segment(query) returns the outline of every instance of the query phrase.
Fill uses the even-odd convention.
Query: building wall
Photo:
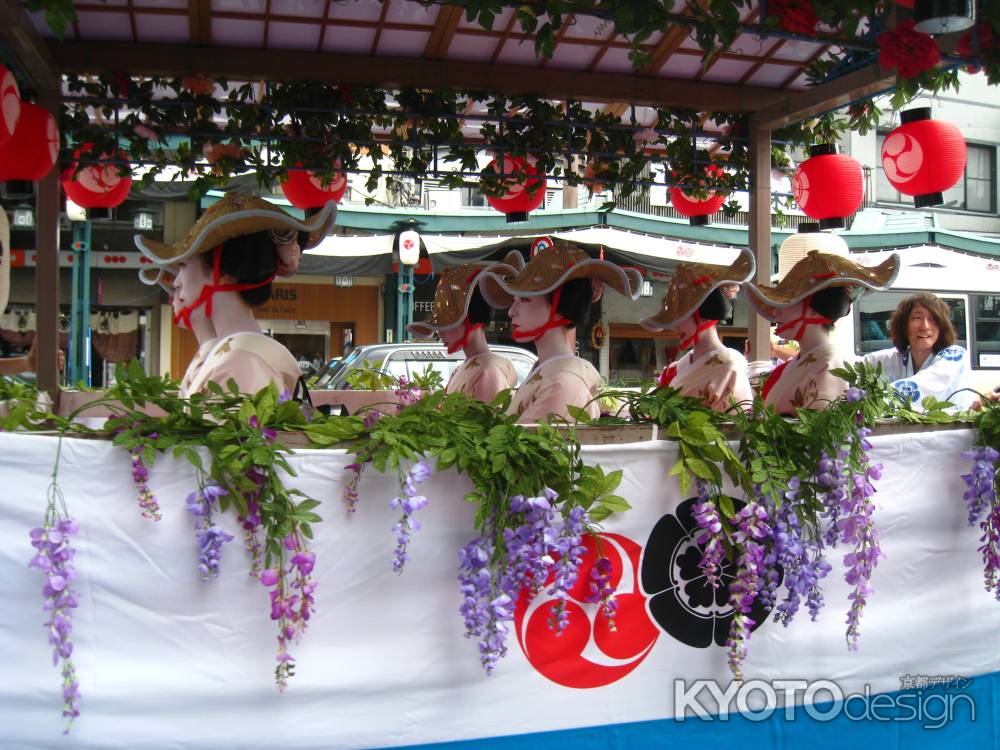
[[[342,352],[342,332],[345,327],[353,328],[353,344],[358,345],[380,342],[382,290],[375,279],[356,279],[352,287],[336,287],[330,277],[313,277],[307,281],[296,277],[294,282],[279,282],[274,284],[272,298],[268,303],[255,309],[254,316],[267,328],[267,321],[304,321],[303,332],[316,332],[316,323],[326,323],[329,331],[330,356],[339,356]],[[191,332],[174,326],[172,330],[168,372],[175,378],[182,376],[197,349],[197,344]],[[275,325],[276,333],[287,333],[293,330],[286,325]]]
[[[930,106],[934,119],[952,123],[958,127],[968,143],[986,145],[996,148],[1000,142],[1000,102],[995,91],[988,87],[984,76],[960,73],[961,88],[958,92],[948,92],[915,100],[906,110],[919,106]],[[1000,234],[1000,215],[958,210],[947,207],[930,207],[919,211],[933,214],[939,228],[983,234]],[[880,158],[877,147],[877,132],[871,132],[863,136],[852,132],[844,138],[843,150],[871,170],[869,201],[875,204],[876,171]],[[878,129],[882,133],[900,125],[900,115],[891,111],[886,97],[881,102],[884,113]],[[997,166],[1000,162],[1000,158],[995,158],[993,175],[995,204],[1000,209],[1000,196],[998,192]],[[877,203],[888,211],[916,211],[912,206],[906,208]]]

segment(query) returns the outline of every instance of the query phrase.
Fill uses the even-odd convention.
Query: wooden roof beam
[[[447,57],[447,52],[455,34],[463,13],[462,8],[445,4],[440,9],[430,37],[425,48],[424,57],[431,59],[443,59]]]
[[[865,67],[810,89],[786,94],[777,102],[763,106],[754,114],[753,123],[762,130],[774,130],[847,105],[853,102],[892,90],[896,80],[895,72],[886,72],[875,62]]]
[[[707,83],[621,73],[586,72],[529,66],[431,60],[417,58],[298,52],[294,55],[262,55],[259,49],[215,46],[208,49],[184,45],[65,41],[51,44],[50,50],[60,70],[67,72],[99,72],[127,70],[136,75],[186,75],[201,74],[235,80],[325,80],[342,84],[450,89],[520,94],[530,85],[534,94],[561,100],[600,102],[628,102],[646,106],[679,107],[701,110],[753,111],[782,101],[788,95],[766,88]]]
[[[211,0],[189,0],[188,14],[189,24],[189,32],[191,43],[197,45],[207,45],[211,43]]]
[[[49,47],[34,27],[26,9],[21,3],[9,0],[0,3],[0,42],[12,52],[22,73],[28,77],[39,90],[59,90],[59,69]]]

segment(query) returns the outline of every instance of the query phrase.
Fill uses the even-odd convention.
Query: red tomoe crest
[[[649,653],[658,636],[658,631],[647,614],[645,598],[639,588],[638,580],[641,546],[620,534],[598,534],[602,554],[612,565],[611,582],[616,588],[617,611],[612,629],[599,604],[586,601],[590,588],[590,573],[597,558],[597,546],[593,537],[585,536],[583,542],[587,549],[583,557],[577,580],[566,603],[570,621],[560,636],[548,625],[556,599],[546,593],[552,577],[533,599],[523,590],[515,609],[515,626],[519,644],[531,665],[545,677],[562,686],[583,689],[602,687],[623,678],[637,667]]]

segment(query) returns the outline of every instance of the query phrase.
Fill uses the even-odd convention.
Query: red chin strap
[[[261,282],[240,284],[220,284],[221,273],[220,269],[222,248],[221,244],[213,249],[213,283],[204,285],[197,299],[174,314],[174,324],[191,329],[191,314],[201,306],[205,305],[206,318],[211,319],[212,315],[212,297],[216,292],[225,291],[237,292],[259,288],[271,283],[275,279],[275,274],[271,274],[267,279]]]
[[[720,321],[716,320],[702,320],[699,313],[696,311],[693,316],[696,326],[696,330],[687,338],[681,341],[679,345],[680,350],[684,350],[695,345],[703,332],[715,326]]]
[[[793,320],[780,326],[776,329],[775,333],[779,335],[797,326],[798,328],[792,337],[795,341],[800,341],[805,332],[806,328],[811,325],[821,325],[832,324],[834,321],[824,316],[818,315],[814,317],[808,317],[807,313],[811,299],[811,295],[802,302],[802,314]]]
[[[474,331],[485,328],[483,323],[477,323],[469,326],[467,316],[463,321],[463,326],[465,326],[465,331],[461,339],[453,344],[448,346],[447,349],[448,354],[454,354],[459,350],[464,348],[467,343],[470,336]]]
[[[574,325],[571,321],[559,315],[557,311],[562,289],[562,287],[555,289],[553,294],[549,317],[548,321],[542,325],[536,328],[528,330],[521,329],[515,326],[512,326],[511,336],[516,342],[523,343],[535,341],[550,329]]]

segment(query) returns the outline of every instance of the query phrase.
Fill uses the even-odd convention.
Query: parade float
[[[931,398],[917,411],[870,367],[847,365],[837,372],[849,389],[825,407],[779,417],[758,398],[727,411],[710,410],[670,388],[602,393],[602,417],[571,408],[570,419],[525,426],[508,413],[509,391],[488,405],[428,382],[401,382],[386,403],[354,417],[313,414],[272,386],[250,395],[220,384],[181,399],[177,382],[129,365],[96,401],[110,417],[95,430],[58,403],[54,256],[58,193],[51,123],[42,119],[30,135],[44,146],[28,171],[3,179],[38,179],[39,387],[57,402],[53,412],[34,387],[7,381],[2,389],[3,565],[1,739],[5,747],[394,747],[467,742],[499,747],[608,747],[697,742],[707,747],[870,744],[990,746],[995,738],[1000,512],[995,491],[1000,409],[960,414]],[[670,12],[660,4],[595,3],[587,9],[480,2],[454,6],[400,2],[356,4],[374,15],[370,56],[325,51],[326,27],[369,28],[338,6],[325,8],[318,44],[295,73],[256,50],[213,46],[213,30],[256,21],[202,4],[154,13],[186,28],[146,39],[138,0],[120,13],[132,21],[130,41],[109,43],[87,33],[87,7],[48,2],[3,6],[4,34],[23,84],[4,94],[4,124],[16,137],[24,85],[61,116],[68,179],[90,167],[141,165],[149,176],[173,167],[190,172],[199,191],[249,169],[269,182],[303,171],[316,191],[329,192],[342,173],[435,172],[443,143],[462,167],[446,179],[463,181],[482,143],[463,145],[470,121],[496,157],[476,176],[501,201],[521,175],[496,170],[519,154],[533,156],[533,174],[587,184],[565,161],[576,154],[595,156],[594,177],[626,193],[643,189],[642,166],[659,159],[695,183],[678,185],[689,200],[750,189],[750,236],[760,282],[769,283],[772,146],[830,141],[847,122],[831,110],[894,89],[897,103],[953,83],[955,66],[976,62],[997,75],[992,7],[937,21],[920,2],[913,15],[892,3],[719,3]],[[725,51],[742,37],[812,45],[811,61],[753,87]],[[583,79],[535,62],[555,59],[574,26],[592,22],[606,38],[597,47],[631,59],[633,74],[599,68]],[[507,23],[497,50],[515,33],[535,48],[528,63],[440,64],[455,36],[487,37],[498,17]],[[379,49],[379,35],[415,31],[422,13],[433,31],[420,65]],[[687,82],[664,66],[691,33],[704,72],[718,64],[726,83]],[[862,104],[849,111],[854,126],[870,126],[878,111]],[[299,23],[260,7],[262,28]],[[971,26],[972,54],[954,57],[954,44]],[[718,170],[701,164],[708,139],[717,141]],[[580,102],[626,102],[614,117]],[[766,352],[766,326],[750,331],[755,352]],[[341,65],[313,81],[325,53]],[[360,161],[379,149],[394,166]],[[837,220],[849,211],[840,205],[816,218]],[[929,179],[915,193],[932,195],[940,184]],[[774,49],[751,62],[766,72]],[[798,197],[824,183],[811,174]]]

